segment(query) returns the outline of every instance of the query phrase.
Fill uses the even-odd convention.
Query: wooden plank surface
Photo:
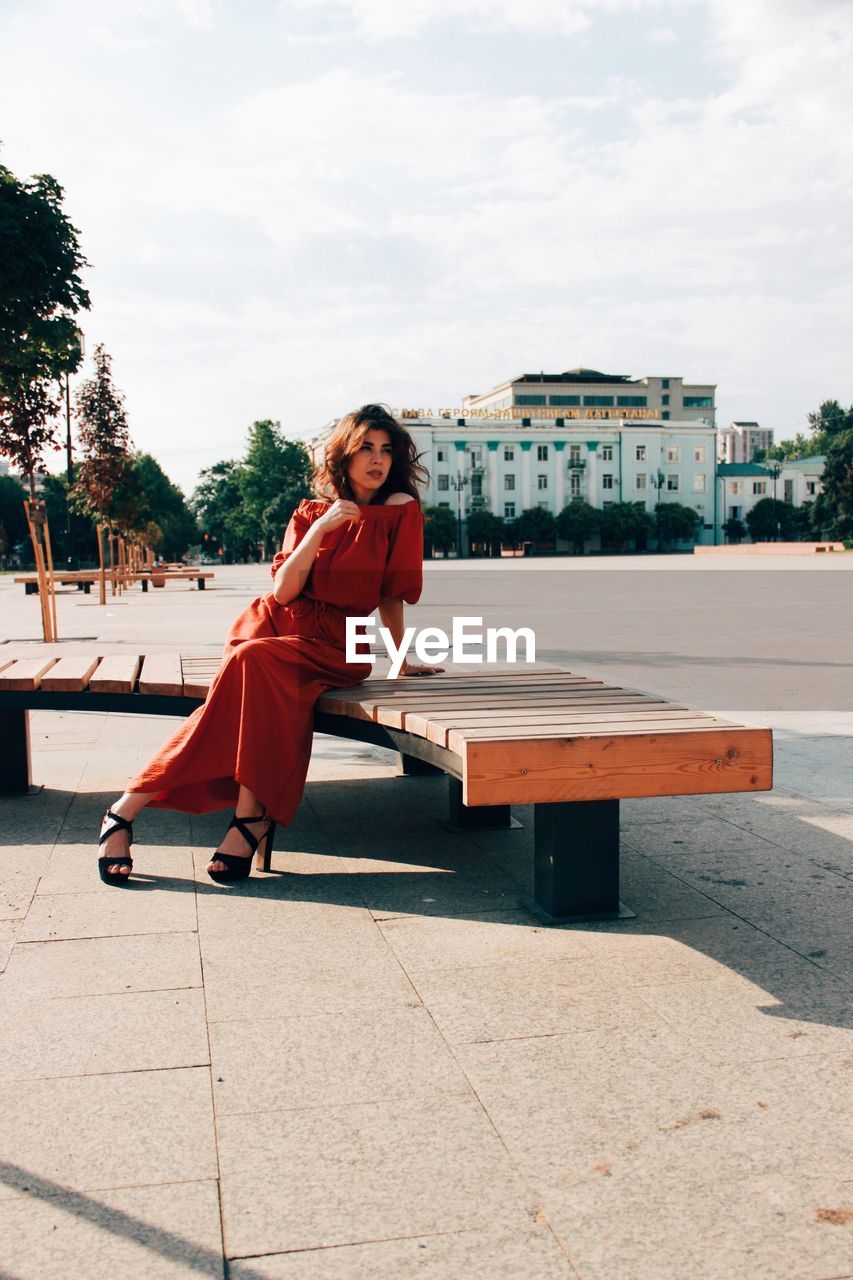
[[[421,733],[423,724],[432,720],[452,721],[456,716],[467,721],[469,716],[480,715],[522,719],[541,714],[557,713],[564,710],[571,713],[591,708],[631,705],[661,708],[672,705],[662,699],[629,691],[615,690],[588,690],[560,697],[503,699],[495,698],[445,701],[418,705],[410,708],[405,704],[401,707],[379,705],[374,717],[377,722],[395,728],[404,728],[413,733]]]
[[[492,681],[456,685],[452,688],[416,687],[414,682],[399,682],[398,687],[375,694],[370,690],[349,687],[341,690],[331,690],[324,694],[322,710],[344,714],[354,714],[360,718],[375,719],[379,708],[387,710],[394,708],[421,710],[456,699],[472,703],[478,699],[481,703],[502,702],[511,697],[524,697],[536,694],[542,696],[560,696],[561,692],[569,692],[600,689],[606,686],[601,682],[572,677],[555,685],[552,681],[539,683],[513,684]]]
[[[160,654],[143,657],[141,672],[139,678],[139,692],[144,695],[183,696],[183,679],[180,656],[176,654]]]
[[[82,692],[88,685],[91,677],[100,662],[96,655],[74,654],[59,659],[42,680],[41,687],[47,691],[66,692]]]
[[[221,665],[221,657],[211,656],[209,657],[195,657],[185,656],[181,660],[184,696],[205,698],[215,675]]]
[[[770,730],[726,726],[683,731],[629,733],[616,737],[608,733],[590,736],[499,741],[460,740],[459,751],[463,761],[463,800],[468,805],[514,804],[689,794],[770,790],[772,786],[772,734]]]
[[[463,737],[485,737],[490,733],[496,739],[536,736],[544,732],[559,735],[562,726],[568,728],[571,733],[582,731],[584,726],[618,732],[621,726],[632,729],[649,725],[651,730],[674,722],[689,727],[699,720],[704,724],[717,723],[713,717],[684,708],[664,708],[646,712],[630,707],[608,712],[604,710],[570,714],[539,716],[521,721],[484,720],[476,718],[461,724],[428,721],[425,725],[406,730],[440,746],[449,747],[451,733]]]
[[[58,660],[54,657],[43,657],[20,659],[0,674],[0,690],[11,691],[27,691],[39,688],[44,675]]]
[[[0,673],[7,669],[17,660],[16,657],[11,654],[0,658]]]
[[[140,658],[135,655],[110,655],[102,658],[89,683],[90,692],[129,694],[133,692],[140,666]]]

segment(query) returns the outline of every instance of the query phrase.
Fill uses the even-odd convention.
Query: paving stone
[[[20,926],[20,922],[12,920],[0,920],[0,974],[4,974],[7,967],[14,948]]]
[[[510,1233],[497,1228],[309,1250],[251,1258],[245,1262],[231,1262],[229,1269],[230,1280],[464,1280],[576,1280],[577,1274],[548,1227],[532,1224]]]
[[[200,987],[202,983],[197,933],[177,933],[20,944],[14,953],[0,984],[0,996],[29,995],[45,998],[88,996],[133,991],[165,990]]]
[[[812,1056],[789,1060],[766,1061],[737,1068],[731,1077],[755,1105],[766,1111],[773,1121],[786,1129],[800,1146],[808,1150],[840,1180],[853,1183],[853,1050],[840,1055]]]
[[[392,1007],[331,1014],[211,1024],[211,1046],[215,1102],[219,1114],[278,1110],[297,1107],[339,1106],[398,1098],[433,1097],[438,1101],[448,1094],[468,1094],[469,1087],[427,1011],[420,1007]]]
[[[207,1180],[218,1176],[214,1143],[209,1068],[191,1068],[32,1081],[16,1092],[15,1107],[6,1109],[0,1132],[0,1161],[6,1162],[0,1198],[11,1196],[34,1175],[67,1189],[84,1190]]]
[[[136,1187],[87,1193],[66,1190],[30,1176],[31,1193],[18,1192],[3,1202],[0,1242],[4,1268],[17,1276],[39,1276],[39,1280],[67,1280],[70,1276],[111,1277],[143,1277],[147,1280],[190,1280],[196,1276],[220,1280],[224,1275],[217,1185],[210,1181],[167,1186]]]
[[[438,1109],[433,1100],[425,1099],[222,1117],[218,1120],[226,1256],[233,1257],[487,1227],[500,1224],[511,1231],[516,1223],[529,1224],[533,1203],[476,1100],[449,1096]]]
[[[321,910],[329,920],[336,913],[340,922],[359,912],[366,923],[370,918],[351,876],[332,873],[306,874],[285,872],[253,873],[248,879],[226,885],[217,885],[209,879],[204,869],[211,855],[207,852],[195,854],[199,928],[209,934],[230,934],[236,936],[261,933],[281,933],[307,909],[313,910],[319,920]]]
[[[546,958],[575,958],[587,952],[583,931],[571,928],[551,928],[540,925],[526,910],[508,912],[480,913],[467,919],[406,917],[381,923],[379,927],[405,969],[413,973],[428,969],[511,962],[519,959]]]
[[[141,934],[181,933],[196,930],[196,904],[192,886],[180,881],[167,888],[160,881],[148,880],[141,872],[132,885],[113,887],[108,895],[98,889],[76,894],[38,895],[33,901],[19,936],[23,942]]]
[[[42,875],[48,863],[51,849],[49,845],[23,845],[3,850],[0,860],[0,920],[10,921],[23,920],[26,916]]]
[[[414,986],[444,1036],[453,1044],[555,1034],[563,1032],[640,1024],[658,1020],[635,992],[619,992],[585,957],[562,960],[516,960],[510,965],[491,964],[422,971],[414,977]]]
[[[98,851],[94,839],[85,844],[71,844],[59,843],[55,845],[38,885],[38,894],[87,893],[91,892],[114,893],[117,887],[100,882],[97,865]],[[131,850],[134,861],[133,876],[150,884],[159,884],[164,888],[185,886],[190,890],[194,879],[191,849],[135,844]]]
[[[144,992],[57,999],[38,997],[0,996],[0,1080],[24,1080],[122,1072],[134,1072],[169,1067],[195,1066],[210,1063],[203,997],[199,990]]]

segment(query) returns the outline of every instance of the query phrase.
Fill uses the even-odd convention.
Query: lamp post
[[[774,512],[776,519],[776,542],[781,541],[781,529],[779,515],[778,503],[777,482],[782,469],[780,462],[777,460],[765,465],[767,473],[773,480]]]
[[[457,557],[462,558],[462,494],[463,490],[469,483],[467,476],[457,472],[457,474],[451,478],[450,482],[452,487],[457,494]]]
[[[664,474],[659,467],[656,473],[650,476],[650,482],[656,492],[656,504],[655,508],[656,526],[657,548],[659,554],[662,550],[661,527],[660,516],[661,494],[665,480]]]

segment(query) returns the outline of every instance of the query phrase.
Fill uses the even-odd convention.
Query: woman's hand
[[[418,677],[427,676],[444,672],[445,668],[438,666],[433,666],[417,664],[411,664],[405,661],[400,671],[400,677]]]
[[[348,500],[338,499],[330,505],[328,509],[315,523],[315,527],[322,527],[324,531],[329,531],[337,528],[344,524],[353,520],[357,521],[362,518],[360,509],[356,503]]]

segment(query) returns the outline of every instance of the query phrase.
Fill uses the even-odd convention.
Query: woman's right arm
[[[297,546],[276,572],[273,585],[273,595],[278,604],[287,604],[303,591],[324,536],[330,531],[349,521],[361,519],[361,513],[356,503],[337,499],[325,513],[310,526]]]

